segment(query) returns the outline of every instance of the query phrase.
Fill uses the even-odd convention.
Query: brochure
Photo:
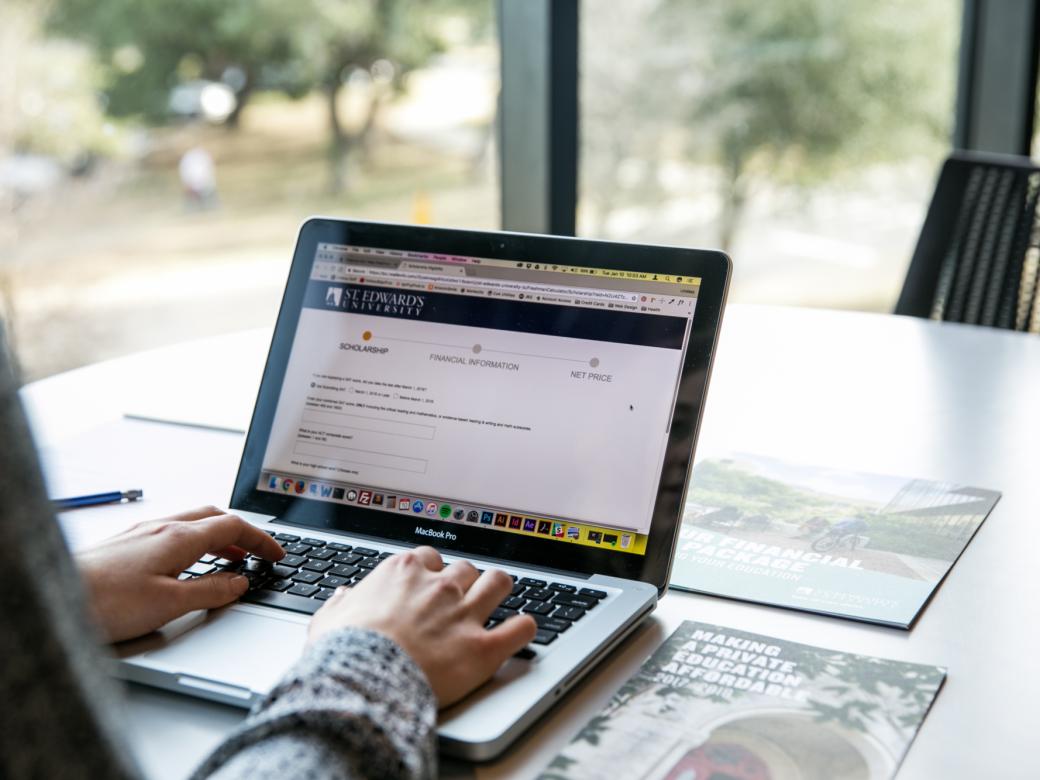
[[[908,628],[997,502],[999,492],[956,484],[854,472],[794,464],[763,456],[744,454],[702,461],[693,469],[670,587]]]
[[[893,777],[946,677],[945,669],[836,651],[690,621],[684,622],[628,682],[621,687],[600,715],[593,717],[541,775],[544,780],[580,780],[619,776],[636,780],[869,780]]]

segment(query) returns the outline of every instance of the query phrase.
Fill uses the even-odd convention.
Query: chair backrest
[[[1027,158],[956,152],[945,161],[894,313],[1023,331],[1040,332],[1040,216],[1037,211],[1040,188],[1040,168]]]

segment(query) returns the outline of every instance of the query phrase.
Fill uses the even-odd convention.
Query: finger
[[[148,520],[137,523],[125,532],[128,534],[137,535],[146,535],[170,523],[191,522],[222,515],[223,511],[214,506],[209,505],[157,519]]]
[[[449,565],[443,569],[442,576],[458,584],[463,593],[468,592],[481,575],[472,564],[467,561],[458,561]]]
[[[325,615],[335,611],[349,593],[351,589],[344,586],[340,586],[334,590],[333,595],[325,601],[316,614]]]
[[[208,541],[206,552],[213,550],[226,550],[240,559],[250,552],[269,561],[281,561],[285,554],[283,547],[261,529],[250,523],[246,522],[236,515],[221,515],[217,517],[209,518],[191,526],[202,531]]]
[[[199,555],[213,551],[222,551],[229,548],[238,548],[241,555],[251,553],[268,560],[280,560],[285,554],[284,550],[271,536],[235,515],[226,514],[210,518],[185,526],[193,532],[195,546]]]
[[[427,570],[438,572],[444,568],[444,563],[440,555],[434,548],[427,546],[423,546],[412,549],[411,555],[421,563]]]
[[[223,606],[234,601],[244,594],[248,588],[248,579],[244,576],[227,573],[220,573],[172,583],[177,594],[176,601],[182,612],[186,612],[199,609],[211,609]]]
[[[492,629],[485,631],[483,635],[484,651],[481,655],[482,660],[487,662],[485,669],[489,677],[509,658],[528,644],[534,639],[537,628],[535,621],[531,616],[526,614],[511,617]]]
[[[206,551],[221,558],[238,561],[244,559],[247,554],[242,548],[235,545],[232,545],[218,550],[212,550]]]
[[[508,596],[512,588],[513,583],[511,578],[500,570],[486,570],[476,581],[466,593],[463,600],[465,608],[482,622],[486,621],[491,612]]]
[[[225,511],[218,508],[212,505],[208,505],[172,515],[159,520],[159,522],[167,522],[171,521],[182,522],[187,522],[196,521],[225,514]]]

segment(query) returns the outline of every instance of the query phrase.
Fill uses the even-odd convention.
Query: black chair
[[[1037,210],[1040,191],[1040,168],[1027,158],[956,152],[945,161],[894,313],[948,321],[984,325],[1020,331],[1040,332],[1040,303],[1037,296],[1040,285],[1040,215]]]

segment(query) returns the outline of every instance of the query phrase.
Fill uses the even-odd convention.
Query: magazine
[[[942,668],[834,651],[712,625],[685,621],[617,692],[600,715],[593,717],[541,775],[544,780],[580,780],[619,777],[641,780],[865,780],[893,777],[946,677]]]
[[[997,502],[1000,493],[962,485],[793,464],[768,457],[744,454],[698,462],[693,471],[670,583],[675,588],[908,628]]]

